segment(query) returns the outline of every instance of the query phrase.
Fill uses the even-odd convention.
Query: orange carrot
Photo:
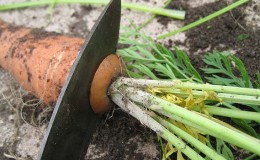
[[[121,72],[121,63],[119,58],[117,55],[111,54],[104,59],[98,68],[94,76],[90,92],[90,103],[95,113],[102,113],[107,112],[110,108],[111,106],[111,102],[108,97],[107,92],[108,92],[108,88],[113,78],[117,77]]]
[[[64,36],[56,33],[50,32],[46,32],[39,29],[31,29],[19,27],[14,27],[1,21],[0,22],[0,42],[1,46],[0,51],[0,65],[4,68],[9,70],[21,84],[23,88],[27,90],[41,99],[46,103],[49,104],[56,101],[67,75],[70,68],[74,61],[77,54],[81,47],[84,42],[84,39],[75,37]]]
[[[56,101],[59,95],[60,90],[63,85],[71,66],[75,60],[76,56],[85,40],[81,38],[61,35],[53,32],[46,32],[39,29],[32,29],[20,27],[15,27],[0,20],[0,66],[1,66],[11,72],[20,83],[22,87],[41,99],[47,104],[50,104]],[[107,78],[104,78],[104,82],[100,81],[102,78],[98,78],[98,82],[92,82],[95,86],[99,87],[100,92],[95,92],[95,87],[92,87],[91,91],[93,99],[96,93],[100,95],[101,91],[105,96],[107,88],[103,88],[97,83],[104,83],[103,87],[108,87],[109,83]],[[111,77],[109,70],[106,76],[107,70],[106,72],[103,67],[102,71],[103,77]],[[112,63],[108,66],[114,67],[115,56],[112,56]],[[93,109],[97,112],[105,110],[100,108],[100,104],[98,104],[99,109]],[[95,100],[90,101],[95,103]]]

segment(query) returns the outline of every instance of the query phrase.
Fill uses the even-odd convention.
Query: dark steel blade
[[[120,0],[112,0],[107,6],[101,14],[88,37],[76,59],[71,69],[67,79],[62,89],[54,110],[45,136],[43,141],[38,159],[45,160],[74,160],[83,159],[87,150],[87,148],[93,132],[99,119],[97,115],[91,110],[89,99],[90,86],[95,72],[102,60],[109,54],[115,53],[118,40],[119,32],[121,9],[121,4]]]

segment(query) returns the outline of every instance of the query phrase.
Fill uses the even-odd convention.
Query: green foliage
[[[216,138],[216,143],[213,144],[217,146],[215,147],[213,147],[211,143],[210,142],[210,141],[207,142],[207,146],[215,150],[216,148],[216,152],[221,155],[225,158],[229,160],[233,160],[234,158],[234,156],[228,145],[222,140],[218,138]],[[205,157],[206,160],[212,160],[208,157]],[[210,140],[210,138],[207,134],[206,138]]]
[[[259,88],[260,88],[260,73],[259,71],[256,75],[256,87]]]
[[[137,78],[143,78],[145,77],[153,79],[180,79],[186,81],[192,81],[200,83],[203,83],[202,79],[198,72],[192,65],[189,58],[186,53],[176,48],[172,51],[161,45],[155,42],[149,37],[144,34],[139,32],[135,29],[126,28],[124,33],[122,33],[119,41],[122,46],[127,46],[117,51],[122,56],[127,67],[127,72],[130,77]],[[238,58],[228,53],[215,51],[215,52],[207,54],[203,59],[207,66],[208,67],[202,69],[206,75],[205,77],[210,83],[220,85],[254,88],[247,71],[242,61]],[[253,127],[256,123],[252,121],[240,119],[231,119],[240,129],[253,136],[259,138],[259,136]],[[235,159],[228,143],[216,138],[215,148],[218,153],[228,159]],[[257,80],[255,84],[259,87],[260,85],[260,72],[257,75]],[[239,109],[231,104],[223,104],[221,105],[234,109]],[[258,112],[260,110],[258,106],[248,106]],[[208,142],[208,146],[212,146]]]
[[[230,54],[215,51],[215,52],[212,53],[208,53],[203,59],[203,60],[207,65],[207,67],[202,69],[205,73],[205,77],[210,83],[220,85],[233,86],[242,87],[253,88],[252,83],[249,76],[247,71],[242,61],[238,58]],[[247,133],[255,137],[259,137],[260,135],[256,133],[256,132],[253,127],[254,122],[240,119],[232,119],[232,121]],[[247,109],[251,110],[252,109],[258,112],[260,112],[260,110],[258,106],[248,105],[243,107],[250,107]],[[225,102],[223,105],[230,108],[234,108],[238,109],[238,108],[230,104],[226,105]],[[260,78],[259,74],[256,76]],[[256,82],[256,85],[258,85],[258,82]]]
[[[233,160],[234,158],[233,154],[229,147],[227,145],[223,140],[217,138],[216,140],[216,144],[217,148],[216,146],[217,153],[218,153],[224,157],[229,160]]]
[[[234,56],[233,55],[215,51],[215,52],[207,54],[203,59],[203,60],[207,65],[207,67],[202,69],[206,74],[206,78],[210,83],[220,85],[234,86],[252,88],[252,84],[249,77],[248,73],[242,61],[238,58]]]
[[[244,159],[245,160],[254,160],[258,157],[257,156],[256,154],[253,154]]]
[[[242,41],[250,37],[248,34],[241,34],[237,36],[237,40]]]
[[[137,78],[142,78],[147,77],[153,79],[180,79],[186,81],[192,81],[200,83],[203,83],[202,79],[198,72],[192,65],[189,58],[186,53],[176,48],[172,52],[165,47],[155,42],[149,37],[144,34],[137,31],[137,29],[124,28],[119,41],[122,46],[127,46],[117,51],[121,55],[127,66],[127,72],[130,77]],[[210,83],[214,84],[230,86],[245,87],[251,88],[253,87],[246,69],[242,61],[233,55],[222,52],[214,52],[206,55],[203,60],[206,63],[207,67],[202,69],[205,73],[205,77]],[[255,123],[251,121],[239,119],[231,119],[236,125],[241,127],[242,130],[255,137],[259,137],[253,127]],[[215,150],[227,159],[235,159],[227,143],[219,139],[216,139]],[[257,80],[256,84],[260,87],[260,72],[257,75]],[[238,108],[228,103],[226,106],[233,109],[238,109]],[[259,107],[255,106],[250,106],[250,107],[259,112]],[[212,146],[208,142],[208,146]]]
[[[153,79],[183,79],[202,83],[202,79],[197,71],[192,65],[189,58],[186,53],[176,48],[173,53],[165,47],[155,42],[149,37],[144,34],[140,33],[135,29],[126,28],[126,32],[122,32],[119,42],[121,45],[125,45],[128,47],[118,50],[118,54],[121,55],[125,62],[127,63],[129,76],[134,78],[138,78],[147,76]],[[135,72],[133,75],[133,70]]]
[[[239,119],[232,119],[233,122],[237,124],[237,125],[241,127],[242,131],[243,130],[250,135],[257,138],[260,138],[260,134],[257,134],[253,127],[251,126],[253,123],[252,121],[248,121]]]

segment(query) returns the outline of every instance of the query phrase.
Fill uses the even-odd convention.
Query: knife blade
[[[119,35],[120,20],[121,12],[121,0],[111,0],[109,4],[105,8],[97,20],[73,64],[56,103],[54,110],[45,135],[42,142],[38,159],[45,160],[70,160],[83,159],[85,155],[92,135],[99,120],[99,116],[93,112],[90,105],[89,98],[91,82],[95,72],[102,61],[107,55],[115,53]]]

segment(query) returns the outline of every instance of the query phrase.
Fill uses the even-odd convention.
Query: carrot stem
[[[143,88],[146,87],[158,87],[165,88],[172,87],[186,89],[192,89],[208,91],[214,91],[224,93],[240,94],[247,95],[260,96],[260,90],[258,89],[246,88],[240,87],[226,86],[207,84],[203,84],[191,82],[183,82],[179,80],[153,80],[141,79],[137,79],[121,77],[121,82],[130,86],[136,86],[136,85]]]
[[[155,114],[151,116],[165,127],[169,129],[169,130],[182,138],[203,153],[210,158],[214,160],[225,160],[225,158],[220,155],[216,154],[218,153],[216,152],[192,136],[178,127],[174,125],[168,121]]]
[[[119,78],[111,85],[114,87],[110,87],[110,91],[112,99],[116,104],[118,99],[116,97],[120,95],[121,100],[129,99],[131,100],[119,105],[121,107],[131,102],[139,105],[144,107],[149,110],[153,110],[153,111],[170,118],[174,119],[180,117],[180,120],[185,123],[190,124],[194,127],[198,127],[198,129],[205,133],[245,149],[254,153],[260,155],[260,141],[257,139],[239,131],[223,123],[221,123],[215,119],[206,116],[179,106],[173,103],[169,102],[154,95],[148,93],[143,90],[142,86],[146,86],[150,84],[157,86],[160,86],[160,82],[161,82],[165,85],[169,85],[168,81],[155,81],[150,80],[146,81],[148,83],[144,83],[138,85],[137,81],[132,79],[133,80],[123,78]],[[126,108],[126,111],[130,110],[131,105]]]
[[[117,89],[116,85],[111,85],[110,90],[112,94],[111,99],[119,106],[125,111],[140,121],[140,122],[148,127],[157,133],[157,134],[171,143],[179,150],[182,152],[191,159],[194,160],[203,160],[203,158],[191,148],[185,144],[182,140],[177,137],[167,129],[164,127],[162,125],[152,118],[143,110],[135,104],[130,101],[127,97],[123,96],[122,92],[121,91]]]
[[[245,111],[232,109],[222,108],[223,107],[210,106],[206,105],[205,108],[209,114],[214,115],[222,116],[227,117],[240,119],[253,120],[259,123],[260,123],[260,113],[258,112]],[[194,107],[194,110],[199,111],[200,111],[200,108],[198,107]]]
[[[171,81],[173,80],[155,80],[137,79],[127,78],[121,77],[120,80],[123,84],[134,87],[137,86],[140,88],[145,88],[143,89],[151,88],[155,88],[159,91],[176,95],[182,97],[186,97],[190,94],[182,91],[184,89],[191,89],[192,91],[193,96],[198,98],[204,95],[205,95],[204,91],[212,91],[216,92],[216,96],[224,102],[235,103],[247,104],[252,105],[259,105],[260,103],[260,90],[258,89],[246,88],[238,87],[226,86],[216,85],[206,84],[202,84],[191,82],[184,82],[177,80]]]

